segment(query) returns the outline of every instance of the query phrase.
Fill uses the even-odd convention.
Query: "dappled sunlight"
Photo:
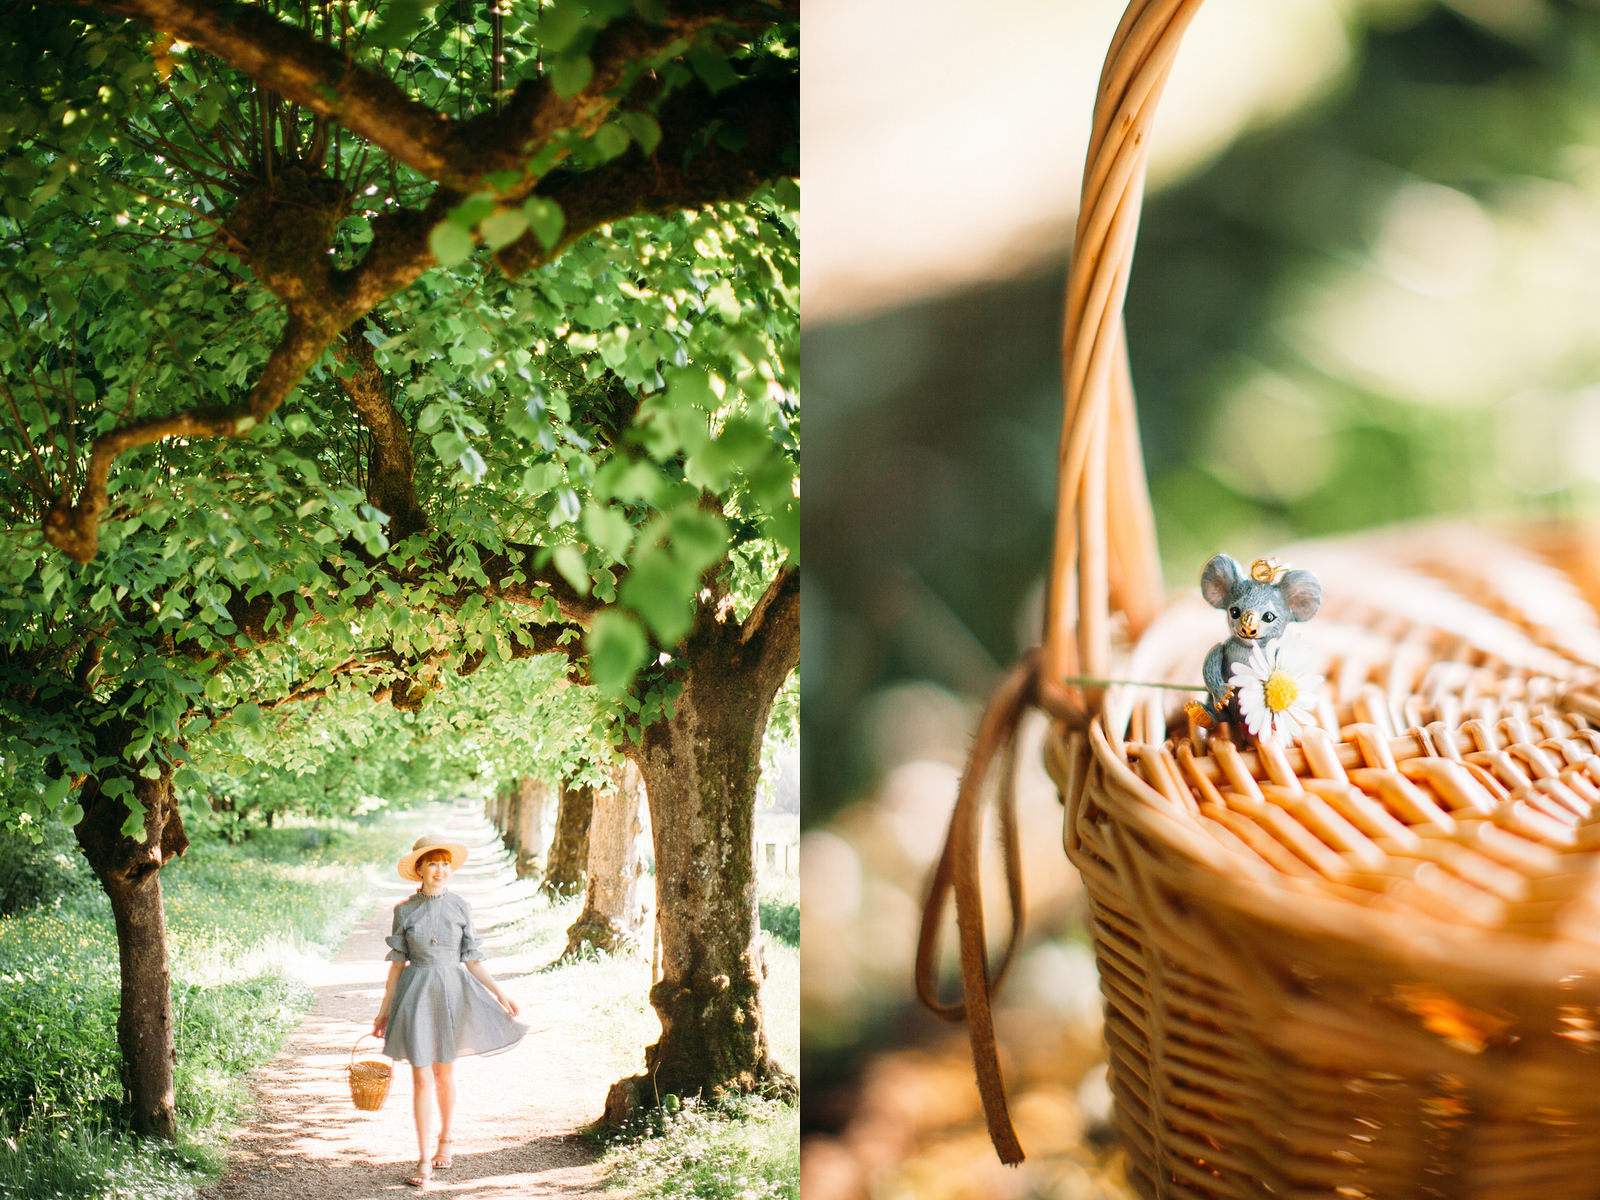
[[[489,1196],[571,1195],[593,1186],[592,1152],[572,1135],[599,1115],[609,1083],[637,1067],[646,1029],[649,958],[633,953],[549,970],[579,905],[574,900],[551,905],[514,872],[511,860],[472,801],[460,802],[441,823],[471,848],[471,856],[447,886],[467,899],[488,949],[484,965],[521,1007],[529,1032],[511,1051],[460,1058],[456,1065],[455,1166],[437,1176],[434,1191]],[[324,1193],[352,1200],[394,1194],[415,1157],[411,1110],[412,1070],[397,1062],[386,1103],[377,1113],[353,1109],[344,1072],[358,1038],[368,1031],[383,995],[383,935],[389,930],[393,896],[382,895],[341,952],[314,974],[314,1004],[275,1060],[250,1077],[257,1115],[233,1138],[229,1174],[206,1194],[219,1200]]]

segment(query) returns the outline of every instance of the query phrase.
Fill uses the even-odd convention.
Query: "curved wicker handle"
[[[373,1033],[368,1032],[360,1036],[356,1041],[352,1047],[350,1059],[350,1064],[353,1065],[355,1061],[356,1052],[362,1041],[371,1038],[376,1041],[380,1040]]]
[[[1097,709],[1100,695],[1060,684],[1069,675],[1108,675],[1111,612],[1122,612],[1135,635],[1154,618],[1161,601],[1161,584],[1150,502],[1142,462],[1121,316],[1143,194],[1151,124],[1180,40],[1202,0],[1131,0],[1113,39],[1099,84],[1066,297],[1062,352],[1065,413],[1058,466],[1060,484],[1039,683],[1040,701],[1059,715],[1083,716]]]
[[[1012,942],[993,978],[989,975],[979,873],[979,833],[985,781],[997,757],[1011,753],[1022,715],[1034,703],[1077,725],[1098,711],[1100,695],[1064,684],[1069,675],[1108,675],[1112,607],[1124,615],[1133,636],[1153,619],[1162,600],[1152,516],[1139,446],[1121,316],[1143,190],[1150,123],[1182,35],[1202,0],[1132,0],[1113,39],[1100,82],[1067,292],[1063,347],[1066,412],[1059,462],[1060,486],[1044,646],[1012,668],[990,698],[963,775],[944,851],[931,879],[919,936],[915,973],[918,994],[938,1015],[968,1024],[977,1080],[990,1135],[1002,1162],[1019,1163],[1024,1156],[1010,1119],[989,1003],[1016,946],[1024,904],[1009,788],[1002,787],[1002,824],[1013,925]],[[946,1003],[937,996],[937,929],[953,896],[961,950],[962,1002]]]

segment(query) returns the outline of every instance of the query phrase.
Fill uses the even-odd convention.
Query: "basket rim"
[[[1159,869],[1199,904],[1215,905],[1244,920],[1351,958],[1392,962],[1409,975],[1425,974],[1434,982],[1454,981],[1480,988],[1560,991],[1567,1000],[1600,999],[1600,952],[1502,930],[1446,923],[1419,911],[1403,915],[1363,906],[1337,895],[1287,888],[1274,874],[1263,877],[1237,870],[1239,855],[1168,810],[1167,801],[1117,754],[1101,713],[1087,727],[1093,760],[1115,785],[1096,792],[1101,808],[1169,853]],[[1065,796],[1069,785],[1063,774],[1070,728],[1053,719],[1046,733],[1045,768]],[[1067,855],[1077,863],[1068,838]],[[1069,806],[1065,820],[1075,817]]]

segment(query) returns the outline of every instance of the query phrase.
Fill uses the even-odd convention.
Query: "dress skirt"
[[[388,959],[407,963],[396,985],[382,1052],[389,1057],[422,1067],[472,1054],[485,1055],[512,1049],[526,1033],[528,1026],[511,1018],[490,992],[463,964],[483,957],[466,901],[450,891],[431,897],[419,892],[396,907]]]

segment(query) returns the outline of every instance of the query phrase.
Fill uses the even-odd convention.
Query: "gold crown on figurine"
[[[1250,575],[1252,579],[1260,583],[1267,584],[1275,583],[1280,575],[1286,570],[1285,566],[1275,558],[1265,557],[1254,560],[1250,568]]]

